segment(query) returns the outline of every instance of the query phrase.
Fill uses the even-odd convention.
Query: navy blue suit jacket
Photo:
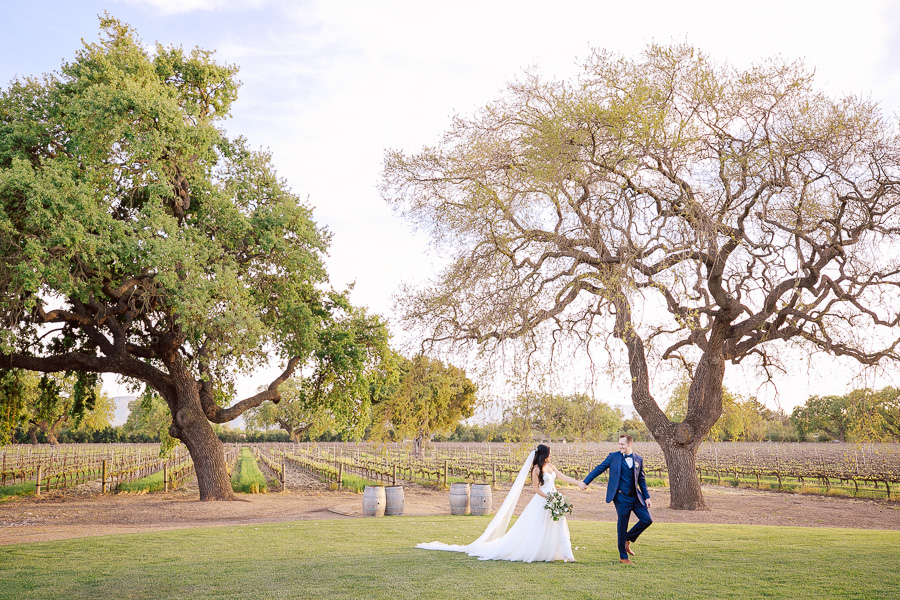
[[[624,458],[621,452],[616,451],[609,454],[601,464],[594,468],[584,480],[584,484],[589,484],[598,476],[609,468],[609,483],[607,488],[606,503],[612,502],[618,490]],[[634,489],[636,490],[638,499],[642,505],[646,506],[646,501],[649,497],[643,469],[643,458],[633,453],[634,469]]]

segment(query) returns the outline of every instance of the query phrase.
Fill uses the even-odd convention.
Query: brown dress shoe
[[[620,559],[620,563],[624,564],[633,565],[634,565],[634,563],[628,559]]]
[[[627,554],[633,556],[636,554],[634,552],[631,548],[631,542],[626,540],[625,545],[625,549]]]

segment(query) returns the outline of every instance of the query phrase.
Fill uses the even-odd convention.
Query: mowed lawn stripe
[[[383,598],[486,599],[679,598],[857,598],[862,599],[895,598],[900,587],[900,531],[655,523],[635,545],[637,566],[629,567],[618,564],[613,523],[569,520],[577,563],[516,563],[480,561],[462,554],[414,549],[417,542],[436,540],[460,543],[471,541],[484,529],[490,517],[395,517],[372,519],[347,519],[208,528],[97,537],[0,547],[0,598],[30,599],[77,598]]]

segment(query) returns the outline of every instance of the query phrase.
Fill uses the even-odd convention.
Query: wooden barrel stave
[[[384,516],[386,503],[385,496],[385,490],[384,486],[366,486],[364,490],[363,499],[363,515],[367,517],[377,517]]]
[[[396,516],[403,515],[405,507],[405,499],[403,486],[385,486],[385,516]]]
[[[450,485],[450,507],[452,515],[465,515],[470,514],[470,483],[455,482]]]
[[[470,510],[472,515],[489,515],[492,511],[492,489],[490,484],[474,484],[471,486],[470,499]]]

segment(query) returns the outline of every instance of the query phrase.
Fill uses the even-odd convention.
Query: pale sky
[[[354,281],[353,301],[390,318],[393,295],[401,282],[425,281],[440,260],[429,253],[427,243],[389,210],[376,191],[386,147],[412,152],[439,139],[454,114],[467,115],[495,98],[507,82],[532,65],[547,78],[571,78],[594,47],[634,56],[649,42],[688,41],[715,59],[741,66],[772,56],[803,60],[816,70],[818,85],[834,95],[857,94],[879,101],[888,117],[900,115],[900,3],[885,1],[807,1],[785,0],[748,2],[645,0],[633,3],[603,0],[549,2],[470,0],[437,3],[424,0],[285,1],[249,0],[50,0],[35,2],[2,0],[5,28],[0,40],[0,81],[57,70],[63,61],[72,60],[82,40],[97,40],[99,14],[105,11],[133,25],[145,42],[216,49],[218,61],[239,64],[242,87],[227,128],[230,134],[247,136],[252,146],[270,148],[279,172],[298,195],[314,207],[317,222],[328,226],[334,235],[328,263],[333,285],[339,289]],[[780,382],[780,404],[788,409],[812,394],[843,393],[851,383],[849,372],[820,360],[815,370],[798,372]],[[726,383],[731,389],[775,403],[773,392],[758,388],[758,379],[731,366]],[[240,392],[249,395],[263,380],[245,379]],[[109,380],[108,391],[114,395],[126,393]],[[881,378],[867,383],[880,387],[894,382]],[[395,337],[404,337],[393,323]]]

